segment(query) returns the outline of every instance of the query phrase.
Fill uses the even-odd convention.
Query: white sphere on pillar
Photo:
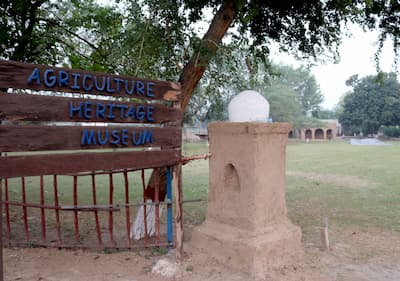
[[[234,122],[267,122],[268,120],[270,107],[268,101],[262,95],[255,91],[251,90],[247,90],[240,93],[232,99],[228,106],[229,121]]]

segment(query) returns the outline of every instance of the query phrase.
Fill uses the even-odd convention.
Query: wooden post
[[[3,230],[2,211],[2,204],[3,206],[2,199],[2,189],[3,179],[4,178],[0,177],[0,281],[2,281],[4,280],[3,261]],[[1,88],[0,91],[8,92],[7,91],[9,90],[6,88]],[[4,156],[3,155],[2,151],[1,153],[0,151],[0,157]],[[0,121],[0,125],[2,123],[1,119]]]
[[[2,224],[3,226],[2,217],[2,204],[3,206],[2,197],[2,188],[3,180],[4,179],[0,178],[0,281],[2,281],[4,280],[3,263],[3,229]],[[0,156],[1,158],[1,153]]]
[[[176,261],[182,261],[183,257],[183,239],[184,235],[183,226],[183,207],[182,180],[181,175],[182,177],[181,169],[182,167],[180,163],[179,165],[174,166],[173,171],[173,178],[172,183],[175,196],[175,213],[176,235],[176,244],[175,242],[176,250]]]
[[[320,230],[321,240],[321,250],[324,251],[329,250],[330,248],[329,240],[328,223],[328,218],[326,217],[324,217],[322,221],[322,226]]]

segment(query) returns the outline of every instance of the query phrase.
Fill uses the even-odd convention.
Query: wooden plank
[[[168,107],[157,103],[139,103],[89,99],[56,97],[52,96],[45,96],[26,94],[14,94],[0,93],[0,120],[37,121],[58,121],[81,122],[132,123],[149,123],[162,124],[168,122],[180,121],[182,118],[182,112],[180,109]]]
[[[149,127],[139,126],[135,127],[111,126],[31,126],[16,126],[0,125],[0,151],[5,152],[34,151],[59,150],[94,149],[107,148],[118,148],[153,147],[160,146],[169,148],[174,147],[179,147],[181,144],[181,127]]]
[[[109,96],[129,97],[141,99],[154,99],[171,101],[175,101],[179,100],[180,90],[180,84],[176,83],[125,76],[71,69],[10,61],[0,60],[0,88],[28,89],[54,91],[57,92],[84,93]]]
[[[82,153],[60,154],[22,156],[12,156],[2,157],[2,161],[0,161],[0,177],[13,177],[61,174],[67,174],[103,170],[112,170],[135,169],[163,167],[171,165],[175,165],[180,162],[181,150],[169,149],[171,150],[145,151],[119,152],[93,153]]]

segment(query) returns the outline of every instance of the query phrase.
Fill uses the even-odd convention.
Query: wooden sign
[[[57,92],[84,93],[88,94],[145,99],[150,99],[172,101],[178,101],[180,93],[180,85],[176,83],[156,80],[152,80],[102,73],[92,72],[40,65],[31,64],[0,60],[0,88],[28,89],[43,90]]]
[[[176,83],[77,70],[7,61],[0,61],[0,88],[5,92],[0,92],[0,119],[5,121],[0,127],[0,152],[48,151],[55,150],[71,151],[75,153],[52,154],[2,157],[0,167],[0,177],[9,177],[93,171],[98,170],[149,168],[178,164],[180,160],[182,113],[180,109],[166,106],[165,101],[179,102],[180,86]],[[48,94],[54,92],[61,92],[87,94],[111,97],[103,99],[89,99],[66,94],[62,97]],[[153,151],[104,152],[104,149],[145,148],[154,147]],[[43,90],[48,92],[39,94],[23,93],[16,93],[15,89]],[[84,153],[79,151],[88,149],[101,152],[93,153]],[[14,93],[6,93],[4,89],[14,89]],[[14,126],[10,121],[25,122]],[[120,97],[132,98],[121,100]]]
[[[7,161],[0,161],[0,176],[15,177],[59,174],[58,175],[101,170],[110,171],[129,169],[156,168],[175,165],[180,162],[181,155],[180,150],[170,149],[171,150],[149,151],[108,152],[98,153],[80,153],[58,154],[33,155],[27,156],[7,156]]]
[[[154,127],[143,127],[99,126],[95,127],[91,126],[80,127],[74,126],[0,126],[0,151],[7,152],[36,151],[62,150],[97,149],[104,148],[126,148],[149,147],[164,147],[175,148],[180,147],[181,141],[181,128],[177,127],[168,127],[164,128]]]
[[[68,98],[49,96],[43,96],[27,94],[14,94],[0,93],[0,120],[25,121],[55,121],[78,122],[102,122],[125,123],[147,123],[160,124],[179,121],[182,119],[182,113],[180,109],[176,108],[168,107],[158,103],[138,103],[117,101],[74,98]]]

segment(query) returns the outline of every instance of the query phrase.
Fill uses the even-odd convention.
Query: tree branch
[[[170,20],[169,16],[167,16],[166,20],[166,24],[167,42],[169,50],[171,50],[171,56],[172,59],[179,71],[182,71],[182,67],[179,63],[176,57],[175,52],[172,51],[173,50],[172,43],[170,28]]]
[[[144,31],[139,51],[139,55],[137,61],[138,61],[137,66],[135,72],[135,76],[136,76],[139,70],[140,62],[143,51],[144,44],[145,40],[145,36],[149,27],[150,23],[150,19],[148,19],[147,22],[145,29],[145,33]]]
[[[207,32],[204,36],[201,41],[199,50],[193,54],[191,58],[184,68],[179,79],[182,87],[182,94],[181,107],[184,111],[187,106],[195,88],[202,77],[212,58],[217,52],[223,37],[227,32],[235,17],[237,7],[235,0],[225,0],[220,8],[215,15],[211,23]]]
[[[57,26],[61,28],[68,33],[72,35],[85,43],[90,47],[95,50],[98,51],[99,48],[95,45],[89,41],[78,34],[69,29],[58,22],[52,19],[40,18],[37,19]],[[62,21],[62,20],[58,18],[61,23]]]

